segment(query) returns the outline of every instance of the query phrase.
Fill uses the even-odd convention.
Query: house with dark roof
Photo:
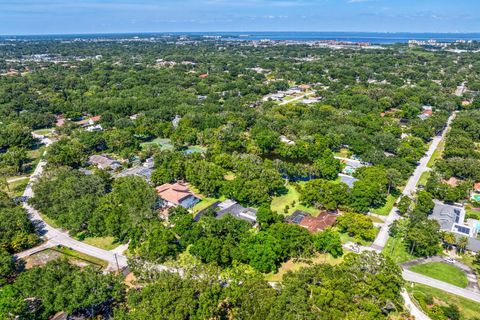
[[[332,227],[335,223],[337,218],[337,215],[325,212],[321,212],[316,218],[307,213],[299,210],[297,210],[290,216],[286,218],[286,221],[290,223],[296,224],[307,229],[308,230],[313,233],[323,231],[328,227]]]
[[[480,249],[480,241],[476,238],[478,234],[478,230],[480,229],[480,221],[473,219],[469,219],[465,220],[465,210],[463,206],[446,204],[439,201],[435,200],[435,206],[429,218],[438,222],[441,230],[451,232],[458,238],[463,236],[468,238],[467,250],[478,252]]]
[[[89,157],[88,163],[91,165],[103,170],[115,170],[121,167],[122,165],[120,161],[112,159],[106,155],[93,155]]]
[[[197,213],[194,219],[196,221],[200,220],[201,216],[210,211],[214,211],[216,219],[220,219],[226,215],[230,215],[238,219],[244,220],[254,224],[256,223],[256,214],[257,210],[252,208],[247,208],[232,200],[228,199],[222,202],[217,202],[205,209]]]

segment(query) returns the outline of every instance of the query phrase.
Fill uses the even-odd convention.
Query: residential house
[[[226,215],[230,215],[238,219],[244,220],[253,224],[257,223],[256,222],[256,214],[257,210],[250,208],[246,208],[232,200],[228,199],[222,202],[217,202],[205,209],[197,213],[195,220],[196,222],[200,219],[202,215],[211,210],[214,212],[217,219],[220,219]]]
[[[156,190],[159,196],[164,202],[166,207],[172,207],[181,206],[187,209],[192,208],[195,204],[199,202],[200,200],[189,188],[185,183],[178,183],[170,184],[171,183],[164,184],[156,188]]]
[[[89,157],[88,163],[91,165],[103,170],[116,170],[122,166],[121,162],[117,160],[112,159],[106,155],[93,155]]]
[[[147,182],[151,182],[151,176],[153,172],[153,167],[139,166],[134,166],[134,167],[126,169],[119,173],[116,177],[118,178],[130,176],[136,176],[144,178]]]
[[[101,116],[95,116],[93,117],[79,121],[77,124],[83,127],[93,126],[101,120]]]
[[[473,219],[469,219],[465,220],[465,210],[463,206],[446,204],[439,201],[435,200],[435,206],[432,213],[429,217],[429,219],[436,220],[439,224],[441,230],[454,233],[456,237],[464,236],[468,238],[468,244],[467,249],[477,252],[480,247],[480,243],[477,237],[480,226],[480,221]],[[476,250],[472,249],[478,247]]]
[[[313,233],[323,231],[328,227],[332,227],[335,223],[337,218],[337,215],[325,212],[321,212],[319,216],[314,217],[307,213],[299,210],[297,210],[290,216],[286,218],[286,221],[290,223],[296,224],[307,229],[309,231]]]

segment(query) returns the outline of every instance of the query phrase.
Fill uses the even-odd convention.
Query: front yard
[[[468,280],[466,274],[461,270],[453,265],[441,262],[430,262],[424,264],[416,265],[409,268],[409,270],[444,282],[463,288],[465,288],[468,284]]]

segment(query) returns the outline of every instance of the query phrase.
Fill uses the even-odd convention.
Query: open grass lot
[[[337,153],[336,151],[335,156],[341,157],[344,158],[349,158],[351,152],[346,148],[341,148]]]
[[[460,310],[461,314],[461,319],[474,319],[479,316],[480,312],[480,304],[475,302],[453,294],[447,293],[441,290],[424,285],[420,284],[414,284],[413,287],[410,283],[406,285],[406,288],[409,293],[411,297],[413,296],[415,302],[428,314],[429,309],[427,305],[418,300],[419,298],[427,296],[433,297],[434,301],[438,304],[444,305],[453,304],[457,305]]]
[[[394,205],[397,198],[391,194],[387,197],[387,199],[386,203],[383,207],[379,208],[372,209],[370,210],[371,212],[379,215],[388,216]]]
[[[28,183],[29,179],[28,177],[24,177],[15,176],[7,178],[8,188],[4,183],[1,187],[0,190],[6,192],[9,196],[13,198],[14,197],[22,196],[23,193]]]
[[[442,158],[443,151],[445,146],[445,140],[442,140],[439,144],[437,148],[434,152],[427,165],[430,168],[432,168],[437,160]]]
[[[271,206],[272,211],[276,211],[277,213],[286,215],[290,215],[297,210],[301,210],[309,213],[315,216],[319,214],[319,210],[315,208],[305,206],[300,204],[300,195],[294,186],[288,184],[287,188],[288,190],[287,194],[277,197],[273,198]],[[288,204],[289,208],[286,214],[285,209]],[[295,200],[295,204],[293,207],[292,204]]]
[[[427,182],[431,175],[431,172],[429,171],[425,171],[427,172],[423,172],[418,182],[418,185],[423,185],[424,187],[427,183]]]
[[[430,262],[427,263],[410,267],[409,270],[417,273],[422,274],[441,281],[446,282],[459,287],[464,288],[468,285],[468,281],[466,276],[464,272],[458,268],[452,265],[446,263],[438,262]]]
[[[121,244],[115,242],[113,237],[88,237],[90,238],[86,238],[81,242],[106,250],[112,250],[119,246]]]
[[[40,135],[47,136],[51,135],[54,131],[56,129],[52,128],[47,128],[49,129],[41,129],[33,131],[33,133]]]
[[[152,141],[143,143],[141,144],[141,148],[144,149],[148,147],[148,146],[152,146],[154,145],[159,146],[161,150],[173,150],[174,148],[173,144],[172,144],[170,139],[158,138],[157,138],[153,140]]]
[[[415,259],[415,257],[409,254],[406,249],[404,243],[398,239],[392,238],[394,237],[389,237],[387,241],[387,243],[382,252],[385,256],[389,256],[395,263],[402,263]]]
[[[311,260],[305,261],[298,261],[290,260],[282,264],[277,273],[273,274],[273,273],[265,275],[265,280],[273,282],[277,282],[281,281],[284,275],[289,271],[295,272],[299,270],[304,267],[307,267],[314,264],[319,264],[326,263],[332,265],[337,265],[343,261],[343,257],[335,258],[328,254],[316,254]]]

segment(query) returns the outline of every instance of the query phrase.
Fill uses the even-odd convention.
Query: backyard
[[[313,216],[317,216],[321,212],[317,209],[312,207],[307,207],[301,204],[300,203],[300,194],[296,188],[291,185],[286,186],[288,190],[287,194],[277,197],[273,198],[271,205],[272,212],[273,210],[280,214],[286,215],[290,215],[297,210],[304,211],[313,215]],[[285,212],[285,208],[288,206],[287,212]]]

